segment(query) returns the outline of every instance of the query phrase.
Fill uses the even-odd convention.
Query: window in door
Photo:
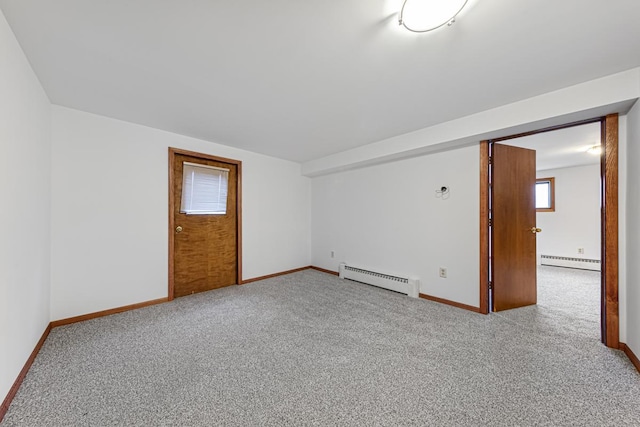
[[[183,182],[180,213],[200,215],[224,215],[227,211],[227,202],[229,170],[227,169],[187,162],[183,162]]]

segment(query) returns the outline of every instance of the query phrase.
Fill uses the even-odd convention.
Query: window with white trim
[[[229,169],[187,162],[183,162],[183,180],[181,204],[180,213],[201,215],[205,214],[222,215],[226,214],[227,208],[227,201]]]

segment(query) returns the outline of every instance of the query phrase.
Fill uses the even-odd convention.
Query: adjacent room
[[[594,339],[600,339],[601,331],[601,215],[601,131],[599,123],[589,123],[512,139],[508,141],[509,145],[535,150],[536,154],[536,226],[542,230],[537,236],[537,305],[526,309],[533,314],[553,312],[559,323],[558,328]]]
[[[304,2],[123,0],[0,0],[0,158],[3,236],[0,249],[0,426],[137,425],[595,425],[636,425],[640,415],[640,179],[640,3],[632,0],[515,2],[506,0]]]

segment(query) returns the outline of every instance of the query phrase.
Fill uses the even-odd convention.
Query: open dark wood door
[[[493,312],[536,304],[537,300],[536,279],[537,281],[536,234],[540,230],[536,228],[535,190],[536,174],[536,159],[534,150],[493,143],[491,155],[491,259]]]

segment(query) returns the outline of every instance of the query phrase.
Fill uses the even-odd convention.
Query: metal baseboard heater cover
[[[419,298],[419,279],[412,277],[397,276],[378,272],[348,265],[342,262],[339,266],[339,277],[342,279],[347,279],[402,293],[414,298]]]
[[[599,271],[601,270],[601,261],[599,260],[583,258],[566,257],[549,255],[540,255],[540,265],[551,266],[565,267],[572,268]]]

